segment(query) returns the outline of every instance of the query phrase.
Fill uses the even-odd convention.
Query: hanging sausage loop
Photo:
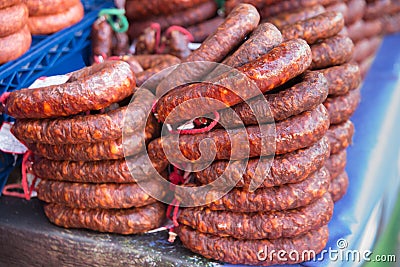
[[[118,33],[123,33],[127,31],[128,29],[129,24],[127,19],[125,15],[125,11],[124,9],[110,8],[108,9],[103,9],[99,12],[98,16],[104,16],[109,24],[113,30],[114,31]]]

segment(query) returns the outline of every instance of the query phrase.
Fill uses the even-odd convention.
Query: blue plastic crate
[[[88,61],[90,53],[90,38],[91,26],[97,17],[98,11],[102,8],[110,7],[112,3],[103,1],[103,5],[96,5],[97,9],[92,10],[86,14],[82,21],[71,27],[54,34],[47,36],[34,36],[32,45],[29,51],[17,60],[6,63],[0,67],[0,94],[20,89],[29,86],[33,81],[42,76],[46,76],[73,71],[81,68],[90,63]]]

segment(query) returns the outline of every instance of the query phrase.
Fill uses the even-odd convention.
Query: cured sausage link
[[[101,109],[124,99],[133,93],[136,84],[134,74],[127,63],[119,61],[111,61],[98,64],[76,72],[76,76],[80,76],[80,72],[88,72],[91,74],[81,79],[72,81],[59,85],[55,85],[34,89],[24,89],[16,91],[10,93],[5,106],[6,111],[9,115],[19,119],[24,118],[49,118],[53,117],[74,115],[82,112]]]
[[[311,51],[308,45],[304,40],[299,39],[295,39],[280,44],[261,57],[255,60],[219,76],[209,82],[197,83],[180,86],[169,92],[159,100],[156,111],[160,120],[164,122],[168,116],[168,123],[175,123],[201,116],[226,107],[234,105],[271,90],[304,72],[311,65]]]

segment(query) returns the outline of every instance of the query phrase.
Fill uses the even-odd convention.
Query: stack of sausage
[[[23,0],[28,7],[29,11],[29,15],[28,24],[30,32],[34,35],[52,34],[68,27],[69,27],[78,22],[83,18],[84,14],[84,9],[82,4],[80,0],[47,0],[43,1],[31,0]]]
[[[380,20],[366,20],[364,14],[366,10],[366,4],[365,0],[350,0],[346,2],[342,1],[326,6],[326,10],[334,10],[340,12],[344,15],[348,36],[351,38],[355,45],[354,53],[352,62],[359,64],[360,70],[362,77],[365,77],[373,60],[375,54],[381,42],[382,36],[382,25]]]
[[[391,34],[400,31],[400,2],[396,0],[367,0],[367,4],[364,15],[364,20],[369,21],[374,21],[378,19],[381,21],[382,29],[382,34]]]
[[[22,3],[18,0],[11,0],[9,1],[0,1],[0,6],[0,64],[16,59],[22,55],[29,50],[32,41],[30,32],[27,24],[28,22],[28,9],[26,5]]]
[[[234,188],[217,200],[214,196],[220,194],[219,187],[193,194],[181,188],[177,188],[176,195],[177,200],[196,207],[180,209],[178,234],[180,239],[187,248],[208,258],[236,264],[270,265],[284,262],[266,253],[272,250],[296,251],[299,257],[286,258],[285,264],[300,262],[311,259],[304,250],[322,251],[328,239],[327,224],[332,216],[333,202],[329,192],[329,173],[325,165],[330,153],[328,139],[325,135],[329,127],[329,115],[323,104],[328,94],[329,86],[327,80],[321,72],[307,70],[315,67],[310,47],[304,40],[287,38],[274,26],[268,22],[258,25],[260,17],[256,9],[249,4],[238,4],[213,34],[203,42],[199,49],[192,52],[187,61],[205,60],[223,63],[235,69],[215,74],[218,67],[208,74],[209,68],[198,65],[185,72],[180,68],[157,86],[157,94],[161,96],[155,108],[158,117],[161,121],[173,124],[218,111],[219,123],[228,129],[217,128],[205,133],[182,134],[176,144],[173,134],[151,141],[148,151],[150,158],[156,161],[167,159],[165,151],[177,162],[181,161],[180,152],[188,161],[183,163],[214,160],[211,165],[200,171],[193,173],[194,185],[204,185],[219,180],[221,185],[233,183]],[[188,72],[192,74],[191,78],[205,75],[211,79],[177,87],[169,91],[170,80],[188,82]],[[255,190],[250,188],[254,180],[259,186]],[[260,91],[251,89],[252,82],[256,84]],[[312,38],[314,32],[301,37]],[[335,27],[331,32],[340,31],[340,27]],[[275,153],[275,159],[270,158]],[[177,151],[170,151],[175,147]]]
[[[93,23],[91,31],[91,36],[92,56],[97,57],[101,56],[104,59],[111,56],[120,56],[127,55],[129,51],[129,39],[126,33],[115,32],[107,20],[105,16],[101,16]]]
[[[135,76],[127,63],[120,61],[108,61],[72,73],[68,81],[62,84],[34,89],[24,89],[10,93],[6,103],[6,112],[17,119],[11,131],[34,153],[33,172],[42,179],[38,187],[38,198],[48,203],[44,207],[48,219],[57,225],[68,228],[85,228],[99,231],[126,234],[141,233],[157,227],[162,223],[165,215],[164,205],[158,202],[141,190],[136,182],[140,180],[145,183],[150,177],[146,168],[135,168],[130,173],[124,156],[128,156],[131,163],[141,166],[147,157],[145,151],[146,143],[157,136],[159,129],[158,124],[152,116],[147,121],[143,114],[150,109],[155,97],[150,91],[142,90],[137,91],[130,107],[135,111],[131,117],[126,114],[127,107],[123,105],[124,100],[135,92]],[[154,162],[155,168],[161,173],[167,166],[167,162]],[[125,116],[128,129],[123,133],[127,135],[123,145],[122,136],[122,122]],[[144,133],[137,129],[145,129]]]
[[[349,63],[353,56],[354,46],[350,38],[339,34],[344,26],[344,20],[342,14],[337,12],[329,11],[319,15],[284,26],[281,29],[284,39],[299,38],[303,38],[311,45],[312,55],[312,60],[311,69],[316,70],[320,70],[328,81],[329,95],[324,104],[328,111],[330,119],[330,127],[327,134],[330,142],[331,154],[326,166],[330,173],[331,179],[330,192],[334,201],[340,200],[346,192],[348,185],[348,178],[345,171],[346,161],[346,148],[351,142],[354,131],[354,127],[349,119],[356,109],[360,100],[360,86],[361,80],[360,71],[358,65],[354,63]]]
[[[217,3],[213,0],[195,0],[191,1],[181,0],[153,0],[149,1],[131,0],[127,0],[125,4],[126,15],[130,23],[128,33],[131,40],[137,38],[143,31],[154,23],[159,23],[161,31],[163,31],[172,25],[176,25],[186,27],[200,23],[216,16],[217,8]]]

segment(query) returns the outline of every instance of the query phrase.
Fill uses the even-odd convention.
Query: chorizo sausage
[[[324,166],[321,169],[312,174],[306,179],[297,183],[282,185],[278,187],[260,188],[252,192],[237,188],[233,189],[221,198],[206,205],[212,210],[223,210],[235,212],[251,212],[287,210],[305,206],[322,197],[328,191],[330,178],[328,172]],[[176,198],[179,199],[181,190],[177,190],[177,194]],[[212,190],[207,194],[212,194]],[[193,199],[195,205],[196,201],[197,200]]]
[[[295,116],[305,111],[314,109],[320,104],[324,102],[328,94],[328,83],[323,74],[313,71],[302,76],[300,81],[294,85],[288,88],[284,88],[276,93],[263,95],[238,104],[229,109],[219,110],[220,117],[219,122],[226,127],[233,128],[243,125],[257,125],[257,124],[283,120],[291,116]],[[237,116],[232,115],[234,111]]]
[[[260,11],[260,14],[262,18],[268,18],[274,16],[283,12],[295,10],[306,7],[310,7],[319,4],[319,0],[287,0],[283,1],[279,1],[274,3],[273,4],[264,6]]]
[[[127,131],[125,125],[124,130],[124,139],[120,138],[115,140],[107,140],[102,142],[92,143],[71,144],[57,145],[52,145],[40,143],[30,143],[26,145],[37,155],[53,160],[87,161],[91,161],[115,159],[119,159],[137,154],[144,150],[147,143],[151,140],[159,135],[159,128],[148,123],[144,133],[142,132],[129,133],[129,128]]]
[[[43,180],[39,183],[37,192],[39,199],[48,203],[58,203],[72,208],[93,209],[122,209],[134,207],[142,207],[156,202],[157,200],[153,198],[140,188],[142,187],[135,183],[122,184],[106,183],[99,184],[85,183],[76,183],[56,181],[47,180]],[[165,191],[159,183],[149,182],[141,182],[144,183],[148,183],[155,190]]]
[[[211,34],[223,23],[224,20],[225,19],[219,16],[216,16],[216,17],[197,24],[191,26],[186,29],[192,34],[192,35],[194,39],[194,42],[200,43],[202,42]]]
[[[130,0],[125,1],[125,6],[127,17],[136,20],[143,20],[149,17],[154,16],[167,15],[195,7],[206,2],[209,2],[209,0],[193,0],[189,1],[185,0],[150,0],[146,1]]]
[[[209,234],[204,234],[194,230],[187,226],[180,226],[178,229],[178,235],[184,246],[192,251],[201,255],[207,258],[233,264],[265,265],[268,266],[276,264],[292,264],[307,261],[312,259],[312,253],[307,252],[312,251],[318,254],[325,247],[328,240],[329,232],[328,227],[324,226],[319,229],[310,231],[302,235],[297,236],[293,238],[285,238],[273,240],[263,239],[265,240],[240,240],[230,237],[220,237]],[[269,257],[268,254],[271,251],[285,251],[289,252],[296,251],[299,257],[293,258],[286,258],[283,260],[279,257]]]
[[[365,7],[366,9],[366,4],[365,0],[349,0],[347,3],[347,10],[348,14],[346,22],[345,20],[346,25],[350,25],[363,18]]]
[[[346,149],[344,149],[335,154],[330,155],[330,157],[326,160],[325,165],[330,174],[330,178],[331,180],[335,179],[338,175],[344,171],[346,166],[346,161],[347,153]]]
[[[134,92],[135,84],[135,77],[128,64],[120,61],[111,61],[94,65],[72,73],[71,78],[65,84],[49,86],[35,89],[24,89],[12,92],[10,94],[5,105],[6,111],[10,116],[20,119],[25,118],[48,118],[60,116],[68,116],[91,110],[98,110],[106,107],[113,103],[123,100]],[[77,81],[76,77],[84,77]]]
[[[101,16],[93,23],[91,33],[92,55],[95,56],[102,56],[104,55],[108,57],[111,56],[112,52],[112,41],[113,31],[111,27],[107,21],[106,20],[105,16]]]
[[[262,8],[263,6],[271,4],[275,1],[273,0],[226,0],[224,4],[225,12],[227,14],[231,13],[232,10],[238,5],[242,3],[250,4],[257,8],[257,10],[263,9]]]
[[[361,98],[360,88],[355,90],[350,90],[347,94],[334,97],[328,97],[324,104],[328,111],[330,119],[330,124],[338,124],[347,121],[353,114],[357,108]]]
[[[19,4],[2,9],[0,9],[0,38],[13,34],[20,31],[26,24],[28,20],[28,9],[26,5],[21,3],[22,4]]]
[[[42,158],[36,158],[32,168],[33,172],[40,178],[50,180],[77,182],[90,183],[132,183],[139,182],[152,176],[152,175],[156,175],[151,167],[147,162],[147,156],[144,152],[129,158],[129,161],[136,164],[141,167],[130,170],[129,169],[125,159],[115,160],[93,161],[89,162],[83,161],[55,161]],[[165,162],[158,161],[160,162],[152,162],[152,165],[159,174],[166,169],[168,162],[164,161]]]
[[[120,59],[130,64],[132,60],[137,62],[143,67],[144,71],[136,73],[136,80],[137,86],[142,86],[146,81],[145,87],[153,92],[155,91],[155,88],[159,83],[169,72],[163,73],[156,76],[152,76],[159,73],[163,70],[180,63],[181,61],[180,59],[174,56],[170,55],[137,55],[133,56],[124,56]],[[152,79],[148,81],[151,77]]]
[[[167,53],[175,56],[181,59],[183,59],[189,56],[191,52],[191,51],[188,46],[189,42],[187,35],[177,30],[171,30],[166,38],[166,49]]]
[[[183,10],[165,15],[147,17],[146,20],[136,21],[131,17],[129,12],[125,13],[130,20],[129,25],[128,34],[131,39],[132,40],[136,38],[148,27],[153,23],[158,23],[162,31],[173,25],[177,25],[185,27],[196,24],[211,18],[216,15],[217,8],[217,4],[213,1],[210,0],[197,6],[193,7],[189,9]],[[139,3],[142,4],[141,0]]]
[[[135,49],[135,53],[136,55],[149,54],[154,54],[158,52],[156,50],[158,45],[157,40],[157,34],[158,34],[156,29],[150,26],[144,29],[142,33],[138,36],[136,43]]]
[[[304,39],[309,44],[313,44],[320,40],[332,37],[341,31],[344,26],[344,22],[343,15],[338,12],[326,12],[321,14],[314,17],[291,24],[285,26],[281,28],[282,35],[284,40],[287,40],[299,38]]]
[[[325,193],[321,198],[306,206],[295,209],[271,212],[245,213],[238,213],[227,211],[213,211],[204,207],[188,208],[182,209],[178,219],[179,223],[186,225],[202,233],[211,234],[222,237],[226,237],[230,236],[239,240],[249,240],[291,238],[301,235],[325,225],[330,221],[333,213],[333,202],[329,193]]]
[[[122,209],[113,209],[109,210],[99,209],[85,209],[71,208],[58,204],[52,203],[44,206],[44,210],[47,217],[52,223],[65,228],[85,228],[101,232],[105,232],[123,234],[139,234],[160,227],[165,218],[165,206],[161,203],[157,202],[140,208]]]
[[[32,37],[26,24],[21,30],[15,33],[2,38],[0,38],[0,64],[2,64],[14,60],[18,58],[28,51],[30,47],[32,42]]]
[[[213,79],[212,82],[194,83],[178,87],[168,93],[159,99],[156,109],[159,119],[164,122],[168,116],[168,123],[174,123],[186,120],[237,104],[260,94],[269,91],[304,72],[309,67],[311,60],[311,52],[309,46],[304,40],[299,39],[295,39],[280,44],[256,60],[229,71]],[[243,73],[243,77],[239,76],[240,72]],[[203,106],[199,110],[198,106]],[[193,99],[197,101],[188,101]],[[187,101],[184,105],[180,105]],[[259,90],[254,87],[257,86]]]
[[[64,12],[66,10],[76,5],[81,2],[78,0],[24,0],[23,2],[26,4],[29,10],[29,16],[37,16],[50,15]]]
[[[257,59],[261,56],[265,54],[273,48],[278,45],[283,41],[282,36],[278,29],[272,24],[268,23],[262,23],[254,30],[246,41],[231,55],[221,63],[231,67],[236,68],[248,63]]]
[[[126,32],[122,33],[118,32],[114,32],[112,38],[112,54],[116,56],[121,56],[125,55],[129,53],[129,48],[130,44],[129,42],[129,38]]]
[[[253,6],[246,4],[240,4],[232,11],[221,25],[201,44],[199,48],[192,52],[183,62],[193,62],[200,61],[199,63],[193,63],[186,67],[182,66],[177,68],[165,79],[157,86],[156,93],[157,96],[162,96],[171,89],[194,79],[198,79],[208,73],[211,70],[209,64],[205,64],[201,61],[220,62],[235,48],[243,41],[245,37],[255,29],[259,23],[260,17],[257,11]]]
[[[368,39],[364,39],[356,43],[355,46],[353,57],[353,61],[358,62],[360,62],[364,60],[369,57],[373,56],[379,47],[381,43],[382,39],[381,37],[373,37]]]
[[[348,8],[346,4],[347,3],[342,2],[338,2],[330,5],[325,6],[326,11],[333,11],[342,13],[343,17],[344,17],[345,25],[349,25],[348,20],[349,22],[348,13]]]
[[[0,0],[0,9],[3,9],[11,6],[16,5],[22,2],[22,0]]]
[[[341,124],[333,125],[332,124],[326,134],[328,138],[330,144],[331,152],[330,150],[331,155],[334,154],[338,153],[344,149],[345,149],[352,143],[352,139],[354,132],[354,127],[353,123],[349,120]]]
[[[388,15],[384,16],[381,18],[383,26],[383,33],[386,34],[392,34],[400,31],[400,15],[398,14],[394,14],[392,15]]]
[[[73,117],[52,119],[46,119],[38,120],[34,119],[22,120],[17,120],[13,126],[11,131],[19,140],[23,140],[26,143],[44,143],[53,145],[60,144],[69,144],[92,143],[109,140],[114,140],[122,137],[123,126],[124,118],[126,114],[127,107],[122,107],[103,114],[87,115],[78,115]],[[134,115],[128,114],[129,119],[126,120],[125,130],[125,134],[132,134],[143,128],[146,121],[148,119],[146,127],[152,127],[147,132],[156,132],[158,124],[153,115],[146,118],[145,113],[150,110],[155,98],[149,91],[143,89],[137,91],[131,101],[130,112],[137,110]]]
[[[382,14],[385,14],[387,10],[390,6],[392,1],[390,0],[379,0],[381,1],[376,1],[370,2],[366,5],[365,10],[363,15],[364,19],[369,20],[377,19],[378,18],[382,16]]]
[[[351,90],[353,90],[359,87],[361,83],[361,75],[360,70],[358,65],[354,63],[348,63],[341,65],[332,67],[321,70],[328,82],[329,95],[334,95],[335,96],[347,94]]]
[[[331,182],[329,188],[329,192],[331,195],[334,202],[336,202],[340,200],[346,193],[349,185],[349,180],[348,175],[345,170],[342,173],[335,178],[331,180]]]
[[[382,24],[380,20],[366,21],[360,20],[347,27],[348,31],[348,35],[352,40],[355,43],[365,38],[369,38],[374,37],[381,34],[382,30]],[[357,52],[357,48],[355,48],[355,53]]]
[[[226,184],[232,184],[232,181],[238,181],[235,187],[242,187],[247,190],[250,186],[251,181],[256,181],[260,188],[278,186],[285,184],[299,182],[305,179],[312,173],[323,167],[325,162],[329,156],[330,150],[327,137],[325,137],[310,147],[298,150],[293,152],[275,156],[271,164],[271,158],[251,158],[247,161],[238,161],[231,163],[222,160],[213,162],[210,166],[198,172],[194,173],[196,180],[202,184],[208,184],[218,179],[227,180]],[[243,175],[240,170],[244,170]]]
[[[349,62],[352,57],[354,49],[354,45],[352,41],[349,37],[341,36],[333,36],[311,46],[312,56],[312,62],[310,68],[313,69],[321,69],[332,66],[339,65]]]
[[[218,66],[210,73],[203,80],[208,80],[217,77],[227,71],[227,66],[234,68],[236,68],[248,63],[257,59],[268,52],[273,48],[280,44],[283,40],[280,31],[273,25],[269,23],[262,23],[254,30],[246,41],[231,55],[226,58],[222,62],[223,66]]]
[[[32,17],[30,16],[28,20],[28,25],[30,32],[34,35],[41,35],[50,34],[54,33],[71,26],[81,21],[84,15],[84,9],[82,4],[79,1],[77,4],[67,9],[63,12],[54,14],[37,16]]]
[[[298,149],[310,146],[322,138],[328,129],[329,125],[329,118],[325,107],[321,104],[315,110],[307,111],[283,121],[279,122],[275,125],[275,136],[273,136],[274,125],[270,124],[265,124],[257,126],[249,126],[243,129],[230,129],[228,130],[218,129],[205,133],[194,135],[181,135],[177,143],[172,135],[156,139],[151,142],[148,147],[149,158],[157,161],[166,159],[165,150],[172,154],[172,158],[177,161],[198,160],[199,162],[225,159],[234,160],[252,157],[271,155],[272,153],[279,154],[289,153]],[[205,138],[211,140],[205,144],[204,151],[216,151],[215,159],[213,153],[201,154],[200,149],[200,144]],[[182,153],[186,159],[182,160],[179,153]],[[216,149],[212,148],[213,144],[216,144]]]
[[[296,10],[291,11],[283,12],[273,17],[267,18],[267,21],[273,24],[279,29],[286,25],[295,23],[299,21],[305,20],[321,14],[325,12],[325,8],[321,5],[317,5],[309,7],[303,8]]]

